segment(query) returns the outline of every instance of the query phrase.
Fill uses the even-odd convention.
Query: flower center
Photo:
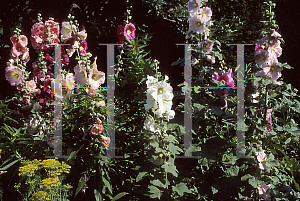
[[[131,31],[129,30],[127,30],[127,34],[130,35],[131,35]]]
[[[194,4],[194,8],[197,8],[198,7],[198,3],[196,1]]]
[[[19,79],[20,75],[17,73],[15,73],[14,76],[16,79]]]
[[[158,89],[158,94],[163,94],[163,88],[161,87],[159,88]]]
[[[272,65],[271,67],[270,65],[269,71],[274,72],[272,71],[276,71],[276,65]]]
[[[200,26],[198,27],[202,26],[202,22],[201,21],[198,21],[196,22],[197,26]]]
[[[204,10],[201,14],[201,17],[204,18],[207,16],[206,10],[205,12]]]

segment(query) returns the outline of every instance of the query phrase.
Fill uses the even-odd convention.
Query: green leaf
[[[96,201],[102,201],[102,197],[100,193],[95,189],[94,188],[94,193]]]
[[[111,194],[112,194],[112,189],[111,185],[105,177],[102,177],[102,180],[107,188],[108,188]]]
[[[69,158],[66,160],[68,161],[74,158],[75,160],[76,158],[76,156],[77,154],[83,146],[83,144],[78,150],[74,151],[71,152]]]
[[[171,142],[168,146],[168,148],[173,155],[181,154],[179,153],[184,151],[183,150],[177,146],[172,143]]]
[[[128,194],[130,193],[124,192],[123,192],[118,194],[111,200],[114,201],[115,201]]]
[[[223,112],[219,106],[212,106],[212,112],[216,114],[218,116],[222,115],[222,111]]]
[[[151,185],[148,187],[150,190],[149,192],[153,194],[150,195],[150,198],[159,198],[159,200],[162,194],[162,191],[156,187]]]
[[[172,158],[170,157],[168,161],[164,163],[166,164],[162,165],[162,168],[164,168],[166,173],[170,173],[174,175],[176,177],[178,176],[177,172],[179,171],[177,170],[175,165],[174,164],[174,158]]]
[[[11,162],[7,165],[1,168],[0,170],[3,171],[7,170],[9,168],[19,161],[21,160],[19,159],[16,160]]]
[[[78,196],[77,195],[83,187],[87,182],[89,180],[89,176],[87,179],[86,175],[84,175],[80,178],[82,179],[83,177],[83,182],[82,180],[79,184],[78,182],[78,186],[75,193],[74,197]]]
[[[184,196],[182,195],[186,192],[187,193],[191,193],[191,192],[190,188],[189,190],[185,183],[180,182],[182,183],[178,184],[175,185],[177,186],[173,186],[172,189],[175,193],[176,191],[180,196]]]
[[[158,187],[164,188],[167,186],[165,185],[158,179],[150,181],[150,183]]]
[[[136,182],[138,182],[148,173],[146,172],[139,172],[139,173],[136,178]]]

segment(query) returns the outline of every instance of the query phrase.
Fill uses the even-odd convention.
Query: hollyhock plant
[[[261,170],[266,170],[269,168],[265,165],[266,163],[266,153],[265,155],[264,151],[260,152],[255,152],[255,154],[257,157],[258,165]]]
[[[72,25],[71,27],[70,22],[62,22],[61,35],[61,41],[63,42],[67,42],[70,38],[71,40],[72,34],[71,36],[72,30],[74,30],[76,28],[75,25]]]
[[[5,72],[6,72],[5,75],[7,81],[10,82],[11,86],[17,86],[21,83],[23,82],[23,77],[22,70],[20,68],[16,67],[6,67]]]
[[[189,29],[194,32],[201,34],[202,34],[208,29],[205,25],[205,23],[201,17],[200,15],[196,14],[192,14],[190,15],[189,24]]]
[[[273,80],[274,81],[275,81],[282,76],[282,73],[280,72],[284,69],[282,67],[278,66],[278,62],[277,59],[272,59],[263,69],[263,70],[258,72],[256,75],[257,76],[262,76],[260,77],[268,76],[272,78]]]
[[[271,197],[270,193],[268,189],[270,188],[271,184],[267,185],[258,185],[257,189],[259,193],[259,194],[263,199],[267,201],[271,201]]]
[[[127,39],[131,41],[133,37],[134,39],[135,37],[135,32],[136,28],[135,28],[134,24],[130,23],[128,25],[127,23],[124,29],[124,35],[126,38]]]
[[[75,82],[81,85],[85,85],[87,80],[87,73],[85,69],[85,68],[78,64],[78,66],[77,64],[74,68],[75,76]]]
[[[94,135],[98,135],[102,133],[103,133],[104,129],[104,125],[103,127],[102,122],[99,118],[98,121],[98,123],[97,124],[93,124],[93,126],[90,132]]]
[[[200,1],[201,0],[189,0],[188,4],[188,8],[189,12],[193,12],[191,13],[197,12],[202,5]]]
[[[200,8],[199,15],[200,13],[200,18],[203,23],[205,23],[209,21],[211,19],[212,13],[211,9],[208,7],[204,7],[206,8]]]

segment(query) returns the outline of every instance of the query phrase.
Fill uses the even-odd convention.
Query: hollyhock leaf
[[[178,170],[176,168],[175,164],[174,166],[174,158],[172,158],[170,157],[168,161],[163,165],[160,167],[164,168],[166,173],[170,173],[174,176],[177,177],[178,175],[177,171],[178,173]]]
[[[136,182],[140,182],[138,181],[142,180],[143,177],[149,173],[147,172],[146,172],[142,171],[144,172],[139,172],[139,173],[136,178]]]
[[[221,116],[223,112],[220,107],[221,106],[212,106],[212,112],[216,114],[217,116]]]
[[[152,193],[150,196],[150,198],[159,198],[159,200],[163,192],[164,191],[162,191],[155,186],[150,185],[150,186],[147,187],[151,190],[148,192]]]
[[[181,153],[179,152],[183,152],[183,150],[177,146],[172,143],[171,143],[167,146],[170,151],[173,155],[177,155]]]
[[[128,194],[130,194],[126,192],[122,192],[118,194],[111,200],[114,201],[115,201]]]
[[[176,186],[172,186],[172,190],[176,192],[181,196],[183,196],[184,193],[191,193],[193,192],[189,189],[188,188],[185,183],[180,182],[179,184],[176,184]]]

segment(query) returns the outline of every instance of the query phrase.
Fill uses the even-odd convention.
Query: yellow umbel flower
[[[54,187],[54,188],[60,185],[61,185],[61,181],[60,183],[58,177],[52,178],[54,177],[49,177],[51,178],[47,178],[43,180],[42,181],[40,185],[41,190],[43,188],[45,188],[50,189]]]
[[[47,192],[41,191],[34,193],[29,200],[30,201],[41,201],[50,200],[50,196]]]

